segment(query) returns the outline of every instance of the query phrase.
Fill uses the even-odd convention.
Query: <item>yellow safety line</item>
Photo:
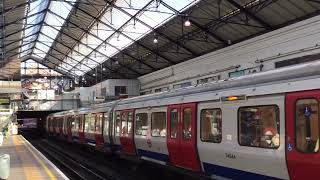
[[[36,178],[38,178],[38,180],[41,176],[41,172],[40,174],[39,168],[34,167],[36,166],[31,166],[30,163],[34,162],[34,159],[31,158],[26,147],[21,147],[23,146],[22,141],[15,136],[13,136],[12,139],[12,141],[17,152],[20,160],[22,161],[23,165],[23,170],[26,180],[32,180]]]
[[[57,180],[57,179],[53,173],[51,171],[41,159],[31,150],[28,144],[27,144],[23,141],[22,141],[23,143],[31,153],[34,157],[40,164],[44,169],[47,174],[50,178],[52,180]]]

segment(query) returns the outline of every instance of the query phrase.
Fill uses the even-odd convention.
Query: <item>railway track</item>
[[[45,141],[40,141],[37,143],[33,143],[33,145],[43,153],[52,161],[56,164],[67,174],[70,179],[81,180],[111,180],[116,179],[111,175],[96,169],[96,168],[88,166],[85,162],[82,162],[73,157],[66,153],[54,147],[49,143]]]

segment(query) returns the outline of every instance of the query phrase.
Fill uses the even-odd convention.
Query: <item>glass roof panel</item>
[[[38,42],[37,41],[35,46],[45,52],[40,53],[35,48],[33,51],[34,55],[36,52],[41,58],[45,57],[47,52],[49,51],[52,44],[56,38],[61,28],[69,14],[73,6],[68,3],[69,2],[74,3],[75,0],[72,0],[67,2],[57,1],[50,1],[49,10],[45,17],[44,22],[44,24],[43,24],[40,32],[47,35],[48,36],[52,38],[47,38],[46,41],[45,45],[42,43]],[[40,33],[39,37],[39,39],[41,35]]]
[[[106,44],[101,46],[98,48],[98,50],[99,52],[107,56],[108,57],[110,57],[120,51],[117,50],[117,49],[108,44]]]
[[[81,52],[98,62],[98,63],[93,62],[89,66],[94,68],[99,64],[109,59],[107,57],[111,57],[120,51],[152,31],[152,29],[156,28],[171,19],[178,15],[175,11],[168,8],[161,3],[161,1],[141,0],[117,0],[114,7],[107,10],[98,22],[91,29],[89,34],[81,40],[82,43],[87,44],[92,48],[81,47]],[[166,0],[165,2],[174,9],[178,11],[182,11],[198,2],[200,0],[182,0],[176,1]],[[79,70],[77,73],[81,75],[92,69],[77,63],[76,67],[84,71],[80,74]],[[89,61],[82,56],[82,58],[76,58],[84,64]],[[97,49],[101,54],[107,56],[105,57],[101,57],[96,53],[94,49]],[[95,37],[93,37],[98,35],[99,39]],[[71,69],[76,71],[76,68]],[[76,50],[76,46],[74,50]]]
[[[35,40],[37,36],[36,35],[32,36],[29,35],[35,34],[38,30],[39,31],[41,25],[39,24],[44,17],[46,12],[38,13],[44,10],[47,6],[49,2],[49,0],[44,0],[42,1],[38,0],[30,3],[29,10],[26,15],[27,17],[25,21],[26,26],[25,24],[24,37],[22,43],[23,45],[25,45],[20,48],[20,52],[24,52],[20,54],[21,57],[27,55],[32,50],[26,50],[32,47],[33,43],[30,43],[30,42]],[[39,25],[34,25],[37,24]]]
[[[176,10],[180,11],[181,12],[185,10],[193,5],[199,1],[200,0],[185,0],[179,1],[181,0],[177,1],[167,0],[162,0],[162,1]]]

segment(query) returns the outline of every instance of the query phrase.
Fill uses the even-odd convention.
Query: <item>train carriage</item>
[[[142,96],[104,104],[84,110],[78,110],[79,122],[83,119],[83,133],[86,140],[100,146],[109,147],[114,152],[127,156],[134,156],[165,165],[171,165],[197,172],[202,172],[213,178],[248,179],[311,179],[320,175],[319,130],[320,70],[320,61],[309,63],[274,70],[207,84],[199,86]],[[60,117],[59,113],[51,116],[47,119],[49,124],[54,124],[56,119]]]

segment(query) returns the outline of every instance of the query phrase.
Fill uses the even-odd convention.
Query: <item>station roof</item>
[[[0,5],[1,15],[0,43],[1,57],[1,67],[5,68],[8,63],[18,60],[23,61],[31,59],[68,76],[78,78],[88,84],[93,84],[104,79],[115,78],[135,78],[158,70],[199,56],[290,24],[319,14],[320,1],[312,0],[182,0],[35,0],[3,0]]]

